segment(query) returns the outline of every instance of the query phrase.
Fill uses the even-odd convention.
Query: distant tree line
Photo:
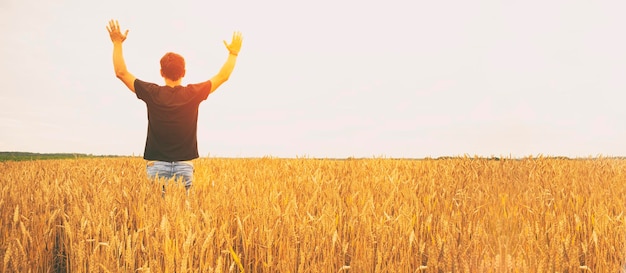
[[[20,152],[0,152],[0,161],[23,161],[34,160],[57,159],[85,158],[106,157],[119,157],[114,155],[97,155],[77,153],[42,153]]]

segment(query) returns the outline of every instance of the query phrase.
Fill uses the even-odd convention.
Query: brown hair
[[[162,57],[160,61],[161,69],[161,75],[173,81],[177,81],[185,75],[185,63],[184,58],[180,55],[172,52],[168,52]]]

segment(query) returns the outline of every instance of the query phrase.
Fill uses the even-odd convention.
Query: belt
[[[147,165],[150,166],[154,165],[155,162],[159,162],[174,163],[181,163],[186,164],[192,167],[193,167],[193,161],[190,160],[186,161],[175,161],[171,162],[167,161],[163,161],[149,160],[148,162],[147,160]]]

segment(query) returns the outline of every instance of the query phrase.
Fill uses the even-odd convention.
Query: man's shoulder
[[[186,85],[185,88],[204,88],[208,86],[210,87],[211,83],[210,80],[207,80],[207,81],[196,83]]]
[[[161,87],[158,85],[154,83],[140,80],[141,79],[136,78],[134,83],[135,91],[136,94],[139,99],[145,100],[149,97],[154,95],[150,94],[158,91]]]
[[[139,79],[135,79],[135,81],[134,85],[136,89],[141,89],[141,90],[149,92],[149,91],[156,90],[163,88],[164,86],[159,85],[155,83],[141,80]]]
[[[185,89],[189,89],[194,91],[194,92],[208,95],[210,93],[212,82],[209,80],[206,81],[198,83],[190,84],[189,83],[186,87],[185,85]]]
[[[140,85],[151,86],[159,86],[158,84],[151,82],[141,80],[138,78],[136,78],[135,81],[135,85],[140,84]]]

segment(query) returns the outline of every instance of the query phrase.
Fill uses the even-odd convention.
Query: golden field
[[[620,272],[626,256],[626,160],[606,158],[575,159],[537,158],[491,160],[476,158],[460,158],[408,160],[378,158],[341,160],[260,158],[256,159],[233,159],[203,158],[195,160],[195,185],[188,196],[183,187],[169,184],[163,197],[159,185],[146,179],[144,161],[139,157],[12,162],[0,162],[0,272],[474,272]]]

